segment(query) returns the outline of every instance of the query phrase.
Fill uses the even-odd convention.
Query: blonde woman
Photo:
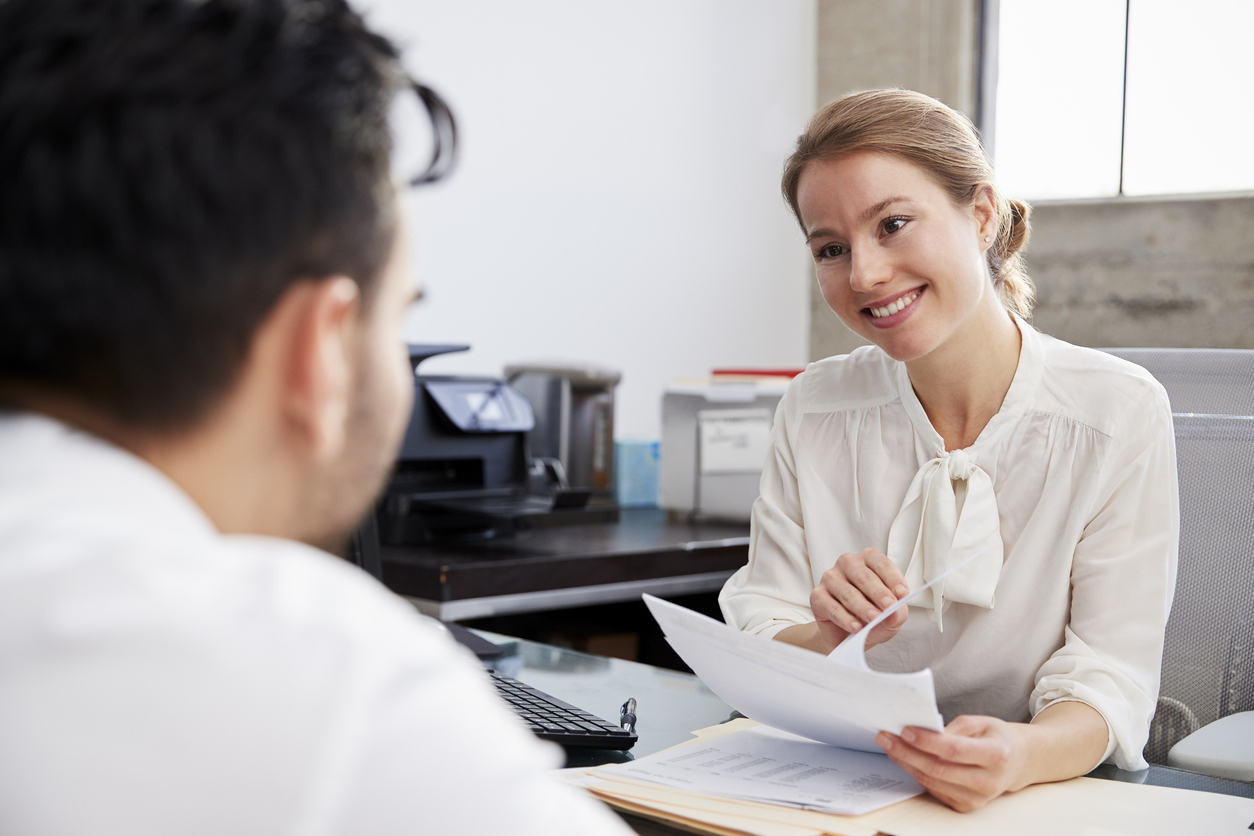
[[[881,671],[933,670],[945,732],[909,729],[876,737],[886,753],[943,802],[958,810],[975,809],[1003,792],[1083,774],[1105,760],[1138,770],[1157,698],[1164,628],[1175,584],[1178,514],[1172,423],[1166,393],[1143,369],[1094,350],[1075,347],[1038,333],[1027,323],[1034,294],[1019,253],[1028,238],[1028,207],[1001,197],[970,121],[937,101],[905,90],[881,90],[844,96],[815,115],[786,166],[782,188],[803,230],[825,301],[847,326],[873,345],[811,364],[781,401],[753,518],[749,563],[728,581],[719,600],[730,625],[825,654],[899,598],[975,554],[975,559],[878,626],[869,637],[868,662]]]

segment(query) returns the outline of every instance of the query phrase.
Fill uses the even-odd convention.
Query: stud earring
[[[985,236],[984,239],[985,242],[989,242],[992,240],[991,237],[992,236]]]

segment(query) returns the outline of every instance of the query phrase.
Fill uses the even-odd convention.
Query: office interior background
[[[1247,146],[1254,129],[1254,55],[1248,48],[1254,4],[1242,0],[881,0],[640,0],[626,5],[559,0],[366,0],[367,18],[404,45],[409,69],[443,93],[459,118],[464,143],[455,177],[408,197],[414,270],[429,295],[406,324],[411,341],[469,343],[471,351],[429,360],[423,371],[497,374],[510,362],[549,359],[593,363],[621,370],[614,435],[621,439],[659,439],[661,394],[672,379],[706,376],[715,367],[795,367],[858,345],[817,295],[807,251],[778,191],[779,172],[796,136],[817,107],[851,90],[898,85],[933,95],[972,117],[983,134],[1005,191],[1034,205],[1028,264],[1039,293],[1034,322],[1042,331],[1084,346],[1254,347],[1254,158]],[[399,104],[400,167],[419,164],[429,140]]]

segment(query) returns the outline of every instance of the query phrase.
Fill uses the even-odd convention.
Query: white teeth
[[[870,309],[872,316],[876,318],[881,318],[889,316],[903,309],[915,300],[918,296],[918,292],[913,292],[883,307]]]

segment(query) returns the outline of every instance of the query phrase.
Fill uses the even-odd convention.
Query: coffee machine
[[[532,404],[536,423],[527,435],[532,455],[547,462],[564,474],[571,488],[587,488],[594,503],[612,505],[614,501],[614,389],[622,378],[618,371],[592,365],[534,363],[509,365],[505,370],[505,379]]]

